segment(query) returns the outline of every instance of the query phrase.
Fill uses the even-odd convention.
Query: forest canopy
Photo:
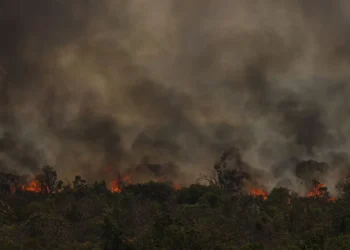
[[[232,150],[224,153],[214,168],[215,176],[207,176],[206,184],[194,184],[182,187],[172,182],[157,182],[133,183],[132,176],[121,176],[110,183],[100,179],[90,184],[79,175],[72,182],[66,183],[59,180],[56,171],[48,166],[43,167],[34,180],[23,180],[23,176],[7,173],[0,173],[0,232],[0,240],[1,250],[20,249],[90,250],[143,249],[211,249],[216,250],[237,249],[350,249],[350,182],[346,179],[337,185],[338,192],[336,197],[331,196],[325,185],[315,180],[311,180],[309,191],[303,196],[283,187],[276,187],[269,192],[258,187],[254,187],[249,190],[244,187],[244,180],[251,176],[220,166]],[[310,164],[321,164],[314,161],[302,161],[299,166],[308,166],[307,171],[313,168]]]

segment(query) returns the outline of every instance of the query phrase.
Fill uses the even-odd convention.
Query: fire
[[[316,183],[318,184],[314,185],[313,190],[307,193],[307,197],[323,197],[325,195],[326,191],[326,190],[322,188],[325,188],[325,185],[321,183]]]
[[[335,197],[330,197],[329,200],[330,202],[334,202],[336,200]]]
[[[253,188],[250,192],[250,195],[254,197],[261,197],[265,200],[267,200],[268,196],[268,192],[266,192],[262,190],[257,188]]]
[[[129,183],[130,185],[131,181],[131,177],[129,176],[124,176],[124,177],[120,179],[122,180],[113,180],[111,183],[111,192],[115,192],[120,193],[122,191],[122,187],[125,183]]]
[[[308,192],[306,196],[310,198],[312,197],[317,198],[325,197],[327,194],[327,189],[325,185],[325,184],[320,183],[316,183],[313,188],[312,191]],[[335,198],[333,197],[331,197],[327,200],[330,201],[335,201]]]
[[[21,189],[26,191],[33,192],[37,192],[37,193],[41,192],[41,185],[39,181],[37,180],[33,180],[33,181],[26,185],[21,186]]]
[[[178,184],[174,184],[174,189],[177,190],[181,189],[181,186]]]
[[[116,192],[120,193],[122,190],[120,183],[116,180],[113,180],[111,183],[111,190],[112,192]]]

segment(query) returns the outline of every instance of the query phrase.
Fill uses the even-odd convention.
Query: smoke
[[[349,92],[350,34],[350,3],[341,0],[327,1],[267,1],[261,2],[218,0],[190,0],[186,1],[166,0],[137,0],[65,1],[53,0],[49,1],[1,0],[0,5],[0,29],[1,35],[0,46],[0,130],[6,134],[1,144],[1,166],[21,172],[33,172],[42,165],[50,164],[56,168],[59,175],[69,178],[76,174],[82,174],[88,178],[102,177],[103,169],[112,164],[115,168],[124,169],[139,163],[146,155],[152,163],[175,162],[190,180],[212,166],[223,151],[232,146],[240,148],[243,158],[250,166],[267,172],[269,182],[272,186],[281,180],[274,178],[273,166],[293,157],[301,159],[311,158],[332,163],[335,155],[348,154],[350,125],[347,116],[350,110]],[[289,169],[286,165],[285,176],[292,177]],[[337,169],[342,169],[347,164],[335,164]]]

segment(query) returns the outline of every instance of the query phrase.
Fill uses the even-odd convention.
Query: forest
[[[323,1],[167,0],[50,0],[0,0],[0,250],[339,250],[350,249],[350,121],[350,1],[339,0]]]
[[[350,249],[350,182],[346,178],[337,185],[338,194],[335,198],[330,195],[325,185],[313,179],[309,184],[310,191],[303,196],[283,187],[276,187],[269,192],[256,188],[246,189],[245,185],[251,176],[238,167],[227,168],[228,154],[224,153],[213,169],[215,175],[207,178],[207,184],[196,183],[189,186],[180,186],[168,181],[153,181],[142,183],[132,183],[132,176],[120,177],[110,183],[102,180],[89,183],[81,176],[76,176],[72,183],[65,183],[59,180],[56,171],[48,166],[43,167],[34,180],[23,184],[23,177],[12,173],[1,173],[0,178],[1,197],[0,202],[0,245],[3,250],[42,250],[46,249],[61,250],[125,250],[140,249],[177,250],[204,249],[211,250],[240,249],[245,250],[276,249],[305,250],[328,249]],[[321,163],[312,160],[300,162],[298,166],[309,172],[307,176],[313,176],[314,171],[319,171]]]

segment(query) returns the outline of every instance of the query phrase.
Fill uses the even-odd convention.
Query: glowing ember
[[[132,183],[131,181],[131,177],[129,176],[124,176],[121,181],[119,180],[113,180],[111,183],[111,192],[116,192],[120,193],[122,191],[122,187],[124,183],[128,183],[130,184]]]
[[[181,186],[178,184],[174,184],[174,189],[177,190],[181,189]]]
[[[37,180],[33,180],[32,182],[24,186],[21,186],[21,189],[27,191],[32,192],[36,192],[38,193],[42,191],[41,189],[41,185],[39,181]]]
[[[325,188],[325,185],[321,183],[316,184],[313,188],[313,190],[307,193],[307,197],[323,197],[325,195],[326,191],[324,188]]]
[[[122,191],[122,189],[120,183],[116,180],[115,180],[111,182],[111,191],[114,192],[118,192],[118,193]]]
[[[250,192],[250,195],[256,197],[261,197],[265,200],[267,200],[268,196],[268,193],[262,190],[257,188],[253,188]]]
[[[320,183],[316,183],[318,184],[315,184],[312,191],[308,192],[306,196],[311,198],[312,197],[316,198],[325,197],[327,194],[327,190],[325,184]],[[335,201],[335,198],[333,197],[331,197],[327,200],[330,201]]]
[[[328,201],[333,202],[336,200],[335,197],[330,197],[328,200]]]

